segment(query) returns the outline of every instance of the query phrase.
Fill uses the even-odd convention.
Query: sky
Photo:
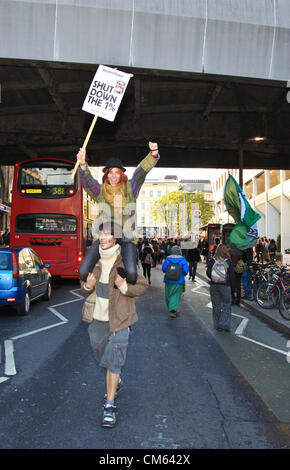
[[[167,175],[174,175],[178,176],[178,179],[188,179],[192,180],[201,179],[209,180],[213,179],[215,175],[216,169],[200,168],[166,168],[157,166],[151,170],[146,179],[163,179]],[[130,179],[135,169],[135,167],[126,167],[126,174]]]

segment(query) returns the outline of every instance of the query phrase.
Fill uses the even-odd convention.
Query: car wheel
[[[47,284],[47,287],[46,292],[43,297],[44,300],[50,300],[52,295],[52,285],[50,279]]]
[[[20,303],[20,304],[17,305],[16,308],[18,315],[26,315],[29,313],[31,300],[30,297],[30,293],[27,291],[26,291]]]

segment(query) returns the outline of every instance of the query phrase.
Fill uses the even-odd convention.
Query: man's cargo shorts
[[[91,344],[95,357],[101,366],[109,370],[114,373],[121,373],[121,368],[125,363],[128,344],[129,332],[129,328],[126,328],[115,333],[111,333],[109,329],[109,322],[104,322],[96,320],[93,320],[88,329]]]

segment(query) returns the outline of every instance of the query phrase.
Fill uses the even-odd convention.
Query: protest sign
[[[89,89],[82,108],[85,111],[103,118],[110,121],[114,121],[114,120],[132,74],[129,74],[116,69],[100,65],[96,73]]]
[[[180,244],[181,249],[184,250],[189,249],[193,249],[194,247],[194,243],[191,241],[182,241]]]
[[[101,65],[99,65],[89,89],[81,109],[94,115],[93,119],[82,148],[85,149],[90,137],[97,119],[99,117],[103,118],[110,121],[114,121],[116,115],[130,79],[133,75],[121,71],[116,69]],[[79,165],[79,160],[77,160],[71,176],[73,180]]]

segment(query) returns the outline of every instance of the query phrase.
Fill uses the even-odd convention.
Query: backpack
[[[171,281],[178,281],[180,278],[180,274],[181,272],[179,263],[172,263],[170,262],[167,267],[165,275],[166,280]]]
[[[245,263],[241,258],[240,261],[239,259],[235,268],[235,272],[238,274],[242,274],[245,270],[246,269],[246,265]]]
[[[214,283],[225,284],[226,282],[228,267],[226,263],[219,259],[216,259],[211,272],[211,279]]]
[[[144,261],[145,264],[152,264],[152,257],[150,253],[147,253],[145,258]]]

